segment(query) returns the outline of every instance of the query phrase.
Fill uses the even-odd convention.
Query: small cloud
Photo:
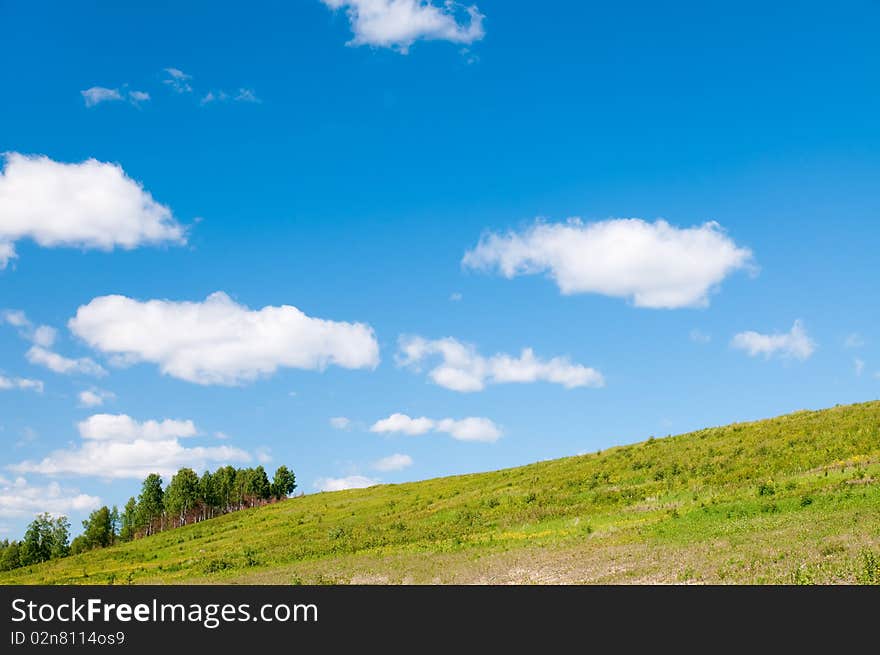
[[[788,333],[763,334],[752,331],[736,334],[730,343],[733,348],[743,350],[751,357],[762,355],[767,359],[776,355],[786,358],[794,358],[803,361],[809,358],[815,350],[816,346],[815,342],[809,337],[800,320],[796,320]]]
[[[432,431],[446,434],[459,441],[484,442],[491,443],[497,441],[502,435],[501,429],[490,419],[482,417],[469,417],[459,420],[448,418],[436,420],[425,417],[413,418],[403,413],[395,413],[386,418],[379,420],[371,426],[370,431],[376,433],[401,433],[411,436],[419,436]]]
[[[44,390],[44,383],[40,380],[25,378],[10,378],[0,375],[0,391],[7,390],[31,390],[41,394]]]
[[[267,464],[272,461],[271,450],[269,447],[264,446],[258,447],[255,451],[255,456],[258,462],[262,464]]]
[[[107,375],[107,371],[99,364],[87,357],[74,359],[66,357],[43,347],[34,345],[27,351],[26,358],[32,364],[42,366],[60,374],[81,374],[99,377]]]
[[[452,302],[459,302],[462,300],[463,296],[460,292],[455,292],[450,295],[449,300]]]
[[[226,440],[231,439],[229,435],[221,431],[218,431],[214,433],[214,437],[217,439],[222,440]]]
[[[865,362],[859,358],[855,358],[854,361],[855,372],[856,376],[861,376],[865,368]]]
[[[347,477],[337,478],[319,478],[314,485],[317,490],[327,492],[370,487],[379,484],[380,480],[367,477],[360,475],[352,475]]]
[[[845,338],[844,343],[844,347],[848,349],[854,349],[863,347],[865,344],[864,338],[858,333],[851,333]]]
[[[131,102],[136,105],[142,102],[150,101],[151,97],[149,93],[143,91],[131,90],[128,95]]]
[[[703,344],[711,342],[711,335],[708,334],[698,329],[693,329],[690,333],[690,338],[692,342]]]
[[[89,408],[101,406],[108,400],[112,400],[116,398],[115,394],[111,392],[96,388],[91,388],[91,389],[83,391],[78,394],[79,406]]]
[[[375,462],[372,467],[376,470],[382,472],[387,472],[398,471],[413,465],[413,460],[410,456],[405,454],[396,453],[380,459]]]
[[[216,92],[210,91],[206,94],[200,99],[200,104],[204,106],[205,105],[210,104],[214,102],[225,102],[229,98],[228,94],[221,90]]]
[[[178,93],[192,93],[192,88],[188,81],[192,79],[192,76],[185,73],[179,69],[171,67],[173,68],[165,68],[164,72],[169,76],[165,79],[161,81]]]
[[[237,95],[235,97],[235,101],[239,102],[256,103],[258,104],[262,102],[256,95],[252,89],[244,88],[240,88]]]
[[[330,425],[335,429],[340,430],[346,430],[350,429],[352,422],[349,418],[345,417],[332,417],[329,421]]]
[[[0,319],[12,326],[21,328],[28,327],[31,325],[24,312],[20,310],[4,310],[0,315]]]
[[[118,89],[113,89],[95,86],[80,92],[84,100],[86,107],[93,107],[103,102],[121,101],[123,98]]]

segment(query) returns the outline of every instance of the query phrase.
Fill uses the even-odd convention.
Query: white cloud
[[[102,102],[115,101],[121,101],[123,98],[118,89],[113,89],[95,86],[80,92],[83,97],[86,107],[93,107]]]
[[[137,104],[141,102],[145,102],[150,100],[151,98],[150,94],[143,91],[133,90],[128,92],[129,98],[133,104]]]
[[[188,81],[192,79],[192,76],[187,74],[180,70],[172,67],[173,68],[165,68],[164,71],[167,75],[167,78],[162,82],[178,93],[188,93],[192,92],[192,88]]]
[[[73,511],[83,512],[98,508],[101,503],[100,498],[81,493],[75,488],[63,488],[56,482],[51,482],[45,486],[32,485],[21,477],[11,480],[0,477],[0,517],[8,518],[32,516],[45,511],[57,516]]]
[[[505,354],[497,354],[489,358],[479,355],[474,346],[462,343],[451,337],[435,340],[429,340],[416,336],[402,336],[399,340],[398,364],[416,370],[424,360],[438,354],[442,362],[429,372],[429,376],[436,384],[455,391],[464,392],[480,391],[488,384],[547,382],[559,384],[569,389],[579,387],[604,387],[604,379],[600,371],[578,364],[574,364],[564,357],[556,357],[546,361],[536,357],[532,349],[524,348],[518,358]]]
[[[411,436],[422,435],[432,430],[436,424],[434,420],[423,417],[414,419],[405,414],[399,413],[395,413],[387,418],[377,421],[370,429],[371,432],[382,433],[396,433],[401,432]]]
[[[405,454],[396,453],[380,459],[373,463],[373,468],[376,470],[382,472],[387,472],[398,471],[413,465],[413,460],[410,456]]]
[[[86,440],[97,441],[109,441],[130,442],[141,440],[160,441],[170,439],[193,437],[199,433],[193,421],[187,420],[164,419],[160,421],[150,420],[139,422],[127,415],[96,414],[78,423],[77,427],[81,437]]]
[[[329,419],[330,425],[334,428],[340,430],[345,430],[349,429],[352,423],[350,419],[346,417],[333,417]]]
[[[156,202],[139,184],[127,176],[120,166],[91,159],[78,163],[60,163],[43,156],[29,156],[16,153],[5,153],[5,169],[0,175],[0,269],[5,268],[9,260],[15,257],[14,242],[30,238],[42,247],[73,247],[109,251],[115,248],[132,249],[145,244],[185,243],[184,229],[175,220],[169,208]]]
[[[350,489],[356,489],[370,487],[379,484],[380,480],[358,475],[353,475],[341,478],[319,478],[315,483],[315,488],[321,491],[340,491]]]
[[[262,102],[256,95],[253,89],[244,88],[240,88],[237,94],[234,99],[238,102],[254,103],[258,104]]]
[[[209,104],[215,102],[223,102],[227,100],[228,96],[223,90],[216,92],[210,91],[206,94],[200,99],[200,104],[203,105]]]
[[[108,374],[105,369],[88,357],[74,359],[66,357],[35,344],[26,353],[26,357],[29,362],[35,365],[39,365],[61,374],[80,374],[100,377]]]
[[[403,53],[417,40],[440,40],[466,44],[482,39],[484,35],[483,22],[484,17],[475,6],[467,6],[448,0],[438,6],[431,0],[320,0],[333,10],[344,9],[349,20],[354,37],[348,44],[355,46],[364,45],[393,48]]]
[[[865,363],[862,359],[856,358],[854,360],[854,364],[856,376],[861,376],[865,367]]]
[[[481,417],[469,417],[461,420],[443,419],[437,422],[435,429],[439,432],[446,432],[455,439],[462,441],[495,442],[502,436],[502,432],[491,420]]]
[[[79,423],[78,428],[82,440],[79,446],[56,450],[40,461],[24,461],[9,468],[20,473],[36,473],[46,475],[67,475],[98,476],[111,479],[131,478],[141,479],[153,471],[168,477],[184,466],[199,470],[214,466],[251,461],[251,455],[240,449],[228,446],[204,447],[200,446],[184,447],[179,439],[196,436],[198,432],[192,421],[167,419],[139,422],[126,415],[97,414]]]
[[[31,322],[27,318],[25,313],[20,310],[4,310],[0,315],[4,322],[12,326],[22,328],[28,328],[31,326]]]
[[[106,401],[115,399],[115,394],[109,391],[95,388],[81,391],[78,395],[79,404],[83,407],[95,407],[102,406]]]
[[[48,348],[53,345],[57,336],[57,331],[53,328],[42,324],[35,329],[31,337],[33,342],[38,346]]]
[[[743,350],[751,357],[762,355],[766,358],[778,355],[784,358],[795,358],[803,361],[809,358],[815,350],[816,345],[806,332],[801,322],[797,319],[788,333],[763,334],[753,331],[749,331],[737,334],[732,338],[731,347]]]
[[[711,335],[708,334],[698,329],[693,329],[690,333],[690,338],[692,342],[703,344],[711,342]]]
[[[39,346],[47,348],[51,347],[54,343],[57,336],[57,331],[53,328],[46,325],[34,326],[22,310],[5,310],[0,315],[0,322],[4,322],[14,327],[18,328],[19,335],[23,338]]]
[[[222,90],[216,91],[208,91],[199,101],[202,106],[214,103],[221,103],[230,101],[257,104],[261,104],[262,100],[258,97],[253,89],[245,88],[239,88],[238,91],[231,95]]]
[[[42,393],[44,390],[44,383],[40,380],[25,378],[10,378],[0,375],[0,390],[11,390],[15,389],[20,390],[32,390],[38,393]]]
[[[402,433],[412,436],[422,435],[431,431],[446,433],[455,439],[463,441],[496,442],[502,435],[502,431],[490,419],[481,417],[470,417],[458,420],[448,418],[439,420],[434,420],[426,417],[414,418],[402,413],[395,413],[387,418],[377,421],[369,430],[375,433]]]
[[[554,279],[563,295],[590,293],[631,299],[635,306],[650,308],[676,308],[708,305],[710,292],[728,275],[736,270],[752,266],[752,251],[736,245],[717,223],[709,222],[697,227],[679,229],[662,220],[650,223],[640,219],[616,219],[585,224],[579,219],[570,219],[567,223],[551,224],[540,222],[521,233],[489,234],[483,237],[477,247],[465,254],[462,262],[465,267],[488,270],[497,269],[505,278],[546,272]]]
[[[865,345],[865,341],[863,337],[858,333],[851,333],[845,338],[844,343],[844,347],[848,349],[854,349],[863,347]]]
[[[379,348],[372,329],[367,324],[340,322],[309,317],[294,306],[269,306],[255,311],[236,303],[224,293],[216,292],[202,302],[178,302],[166,300],[140,301],[119,295],[99,297],[79,308],[75,317],[68,324],[73,333],[97,350],[117,356],[128,363],[149,362],[157,364],[164,374],[199,384],[237,385],[273,373],[280,367],[319,370],[331,364],[351,369],[375,367],[379,361]]]

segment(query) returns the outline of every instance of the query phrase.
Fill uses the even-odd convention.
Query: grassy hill
[[[716,428],[500,471],[299,497],[262,508],[240,512],[118,546],[1,574],[0,583],[582,583],[657,582],[680,583],[880,583],[880,401],[817,411],[803,411],[773,419]]]

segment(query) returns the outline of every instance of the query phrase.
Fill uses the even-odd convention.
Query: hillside
[[[507,470],[340,492],[315,494],[224,516],[125,544],[0,574],[0,583],[569,583],[665,582],[742,583],[880,582],[880,402],[870,402],[715,428]]]

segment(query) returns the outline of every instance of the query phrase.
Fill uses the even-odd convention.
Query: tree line
[[[39,514],[28,527],[22,540],[0,540],[0,572],[135,539],[243,509],[265,505],[288,497],[296,487],[295,475],[288,467],[281,465],[270,482],[263,466],[237,469],[231,466],[221,467],[213,473],[206,471],[200,476],[189,468],[181,468],[164,489],[161,476],[154,473],[144,479],[139,496],[130,498],[120,513],[117,506],[96,508],[83,523],[83,532],[70,542],[70,523],[66,516],[53,517],[47,513]]]

